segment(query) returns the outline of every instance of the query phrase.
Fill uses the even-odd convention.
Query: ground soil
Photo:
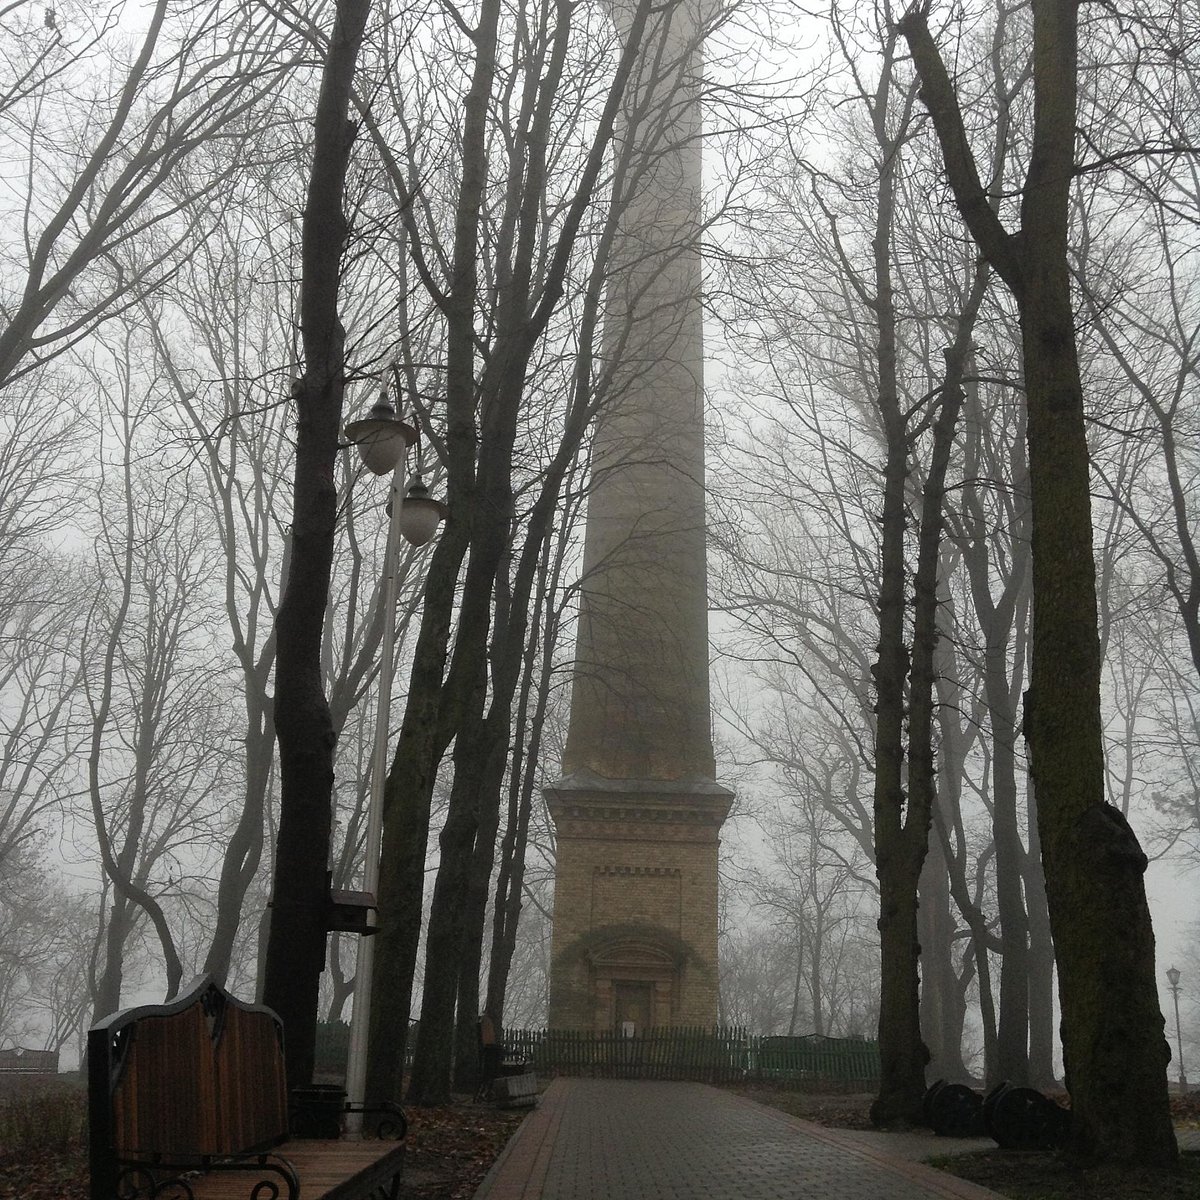
[[[492,1104],[475,1104],[464,1098],[450,1106],[434,1108],[406,1108],[409,1124],[402,1196],[407,1200],[469,1200],[528,1110],[499,1110]],[[0,1200],[88,1200],[88,1180],[82,1126],[82,1086],[49,1083],[46,1088],[76,1106],[75,1134],[53,1149],[4,1146],[0,1137]],[[27,1079],[19,1089],[0,1085],[0,1104],[10,1101],[23,1109],[44,1089]]]
[[[867,1112],[873,1096],[862,1094],[814,1094],[787,1090],[766,1085],[754,1085],[732,1089],[741,1095],[799,1118],[834,1128],[869,1130],[873,1128]]]
[[[949,1173],[988,1188],[1011,1200],[1200,1200],[1200,1154],[1183,1154],[1178,1171],[1109,1167],[1082,1169],[1071,1165],[1055,1154],[995,1150],[975,1153],[949,1154],[935,1159],[931,1164]],[[801,1118],[835,1128],[871,1130],[868,1114],[871,1095],[809,1095],[761,1087],[738,1089],[744,1095]],[[1172,1112],[1179,1128],[1200,1128],[1200,1092],[1172,1098]]]
[[[1102,1167],[1083,1169],[1070,1166],[1053,1153],[998,1151],[974,1153],[936,1160],[933,1164],[954,1175],[991,1189],[1012,1200],[1197,1200],[1200,1196],[1200,1154],[1183,1154],[1177,1171],[1136,1168]]]
[[[1109,1166],[1090,1168],[1075,1167],[1055,1153],[1004,1151],[996,1150],[937,1159],[933,1164],[961,1178],[975,1182],[1013,1200],[1200,1200],[1200,1153],[1182,1154],[1177,1170]],[[1200,1094],[1171,1097],[1173,1116],[1179,1128],[1200,1128]]]
[[[403,1195],[406,1200],[468,1200],[529,1110],[498,1110],[494,1104],[464,1102],[445,1108],[405,1108],[410,1122],[405,1166]]]
[[[1099,1168],[1085,1171],[1069,1166],[1055,1155],[997,1151],[947,1156],[934,1160],[937,1167],[989,1188],[1012,1200],[1200,1200],[1200,1154],[1183,1155],[1179,1172]],[[464,1098],[450,1107],[407,1110],[410,1126],[404,1193],[406,1200],[468,1200],[525,1115],[522,1111],[500,1111],[490,1104],[473,1104]],[[13,1153],[0,1148],[0,1200],[87,1200],[87,1178],[82,1139],[77,1137],[60,1150]],[[870,1095],[812,1095],[762,1087],[737,1089],[741,1094],[813,1122],[836,1128],[870,1129],[867,1112]],[[1200,1094],[1172,1100],[1175,1116],[1182,1124],[1200,1128]]]

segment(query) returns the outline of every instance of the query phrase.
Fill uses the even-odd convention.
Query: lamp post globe
[[[433,498],[420,476],[415,476],[407,486],[401,506],[399,525],[401,535],[411,544],[418,547],[427,544],[436,533],[439,525],[447,514],[447,507],[443,502]]]
[[[382,476],[391,473],[401,462],[406,452],[418,440],[415,427],[400,419],[384,392],[377,403],[371,408],[369,416],[347,424],[344,429],[347,441],[356,447],[365,466],[374,474]]]

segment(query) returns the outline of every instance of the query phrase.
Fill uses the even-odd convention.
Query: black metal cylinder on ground
[[[992,1090],[984,1100],[982,1112],[984,1128],[1002,1149],[1025,1150],[1051,1150],[1061,1145],[1069,1129],[1070,1113],[1035,1089],[1014,1086],[1005,1081]]]
[[[926,1122],[938,1136],[959,1137],[979,1136],[983,1132],[982,1113],[982,1099],[979,1093],[962,1084],[951,1084],[939,1079],[926,1092],[923,1103],[923,1109]]]

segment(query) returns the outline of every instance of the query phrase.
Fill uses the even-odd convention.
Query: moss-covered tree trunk
[[[1018,303],[1025,363],[1032,518],[1033,642],[1025,721],[1060,988],[1064,1058],[1073,1111],[1070,1150],[1077,1159],[1169,1164],[1178,1157],[1166,1088],[1167,1046],[1154,978],[1154,939],[1144,887],[1145,857],[1121,812],[1105,803],[1100,692],[1101,651],[1098,637],[1089,484],[1089,462],[1068,263],[1068,201],[1074,167],[1078,8],[1076,0],[1034,0],[1033,131],[1018,235],[1009,235],[990,206],[966,137],[957,97],[928,28],[924,7],[912,8],[901,21],[938,134],[956,203],[981,249],[1011,289]]]
[[[309,1083],[313,1068],[319,980],[325,961],[327,878],[332,812],[333,760],[336,738],[323,685],[321,643],[331,573],[336,515],[334,468],[343,403],[345,333],[337,312],[342,250],[348,228],[341,201],[355,128],[347,119],[351,86],[370,0],[339,0],[324,68],[315,121],[314,154],[302,230],[301,329],[305,369],[293,388],[297,420],[291,546],[287,583],[276,620],[275,723],[280,756],[281,800],[263,998],[281,1017],[285,1030],[287,1075],[290,1085]]]
[[[1039,799],[1039,832],[1059,977],[1064,1061],[1073,1110],[1072,1149],[1079,1158],[1162,1163],[1175,1161],[1176,1145],[1167,1102],[1166,1069],[1170,1057],[1155,985],[1154,936],[1143,882],[1147,860],[1122,813],[1105,802],[1102,718],[1100,712],[1101,653],[1097,629],[1088,454],[1066,250],[1065,187],[1059,223],[1036,218],[1045,182],[1026,193],[1025,297],[1020,307],[1029,415],[1028,443],[1032,501],[1033,651],[1024,722],[1032,776]]]

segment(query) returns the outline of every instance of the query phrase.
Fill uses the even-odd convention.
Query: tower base
[[[717,1019],[717,860],[720,827],[728,814],[734,793],[710,780],[610,780],[581,769],[544,790],[557,837],[549,1023],[550,1028],[633,1032],[668,1025],[714,1025]]]

